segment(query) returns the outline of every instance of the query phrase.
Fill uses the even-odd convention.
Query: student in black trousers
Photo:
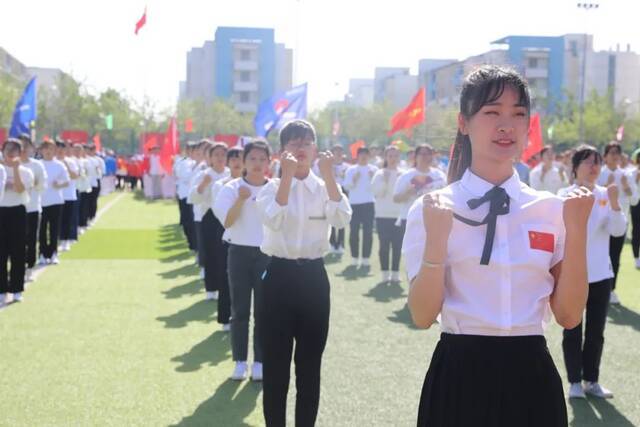
[[[20,164],[20,156],[23,148],[21,142],[15,138],[5,141],[2,147],[3,160],[0,164],[0,305],[9,302],[7,293],[12,293],[14,302],[21,302],[24,289],[25,269],[26,216],[26,206],[27,196],[33,184],[33,175],[31,171]],[[7,268],[10,262],[11,268],[10,273]]]
[[[341,193],[333,175],[333,155],[329,152],[320,154],[319,169],[322,179],[314,175],[310,168],[316,154],[315,131],[309,122],[297,119],[285,125],[280,134],[281,148],[281,178],[268,184],[258,195],[258,209],[264,225],[264,237],[261,250],[273,258],[266,270],[263,283],[264,297],[261,306],[263,324],[264,370],[263,401],[264,415],[267,427],[281,427],[286,425],[286,406],[291,360],[295,341],[295,365],[297,393],[295,413],[296,427],[309,427],[315,425],[320,397],[321,362],[329,330],[330,298],[330,285],[322,257],[329,251],[328,237],[331,226],[342,228],[350,221],[351,209],[345,196]]]

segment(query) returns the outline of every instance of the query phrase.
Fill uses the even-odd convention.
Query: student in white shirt
[[[333,175],[333,155],[327,152],[319,154],[318,168],[321,178],[311,171],[312,160],[317,154],[315,130],[311,124],[303,120],[295,120],[286,124],[280,132],[281,160],[281,177],[271,182],[259,193],[257,206],[264,225],[264,239],[260,249],[272,258],[263,280],[264,296],[261,304],[263,327],[264,361],[263,406],[266,426],[284,426],[286,422],[286,407],[293,347],[295,342],[295,365],[297,393],[295,413],[296,426],[311,426],[315,424],[320,398],[320,376],[322,356],[328,336],[330,307],[330,286],[323,259],[329,248],[330,226],[342,227],[350,221],[351,209],[346,198],[341,192]]]
[[[88,154],[87,158],[88,162],[88,176],[90,181],[91,187],[87,216],[88,224],[92,225],[97,213],[98,205],[98,200],[101,188],[101,178],[103,174],[103,166],[104,162],[97,155],[95,145],[91,144],[87,145]]]
[[[63,163],[54,158],[56,151],[56,144],[50,141],[44,141],[39,148],[43,158],[42,162],[46,172],[47,178],[47,184],[42,196],[42,216],[39,233],[39,238],[40,264],[58,264],[59,260],[57,254],[58,240],[60,232],[61,217],[63,211],[64,199],[62,190],[69,185],[70,179],[66,168]]]
[[[559,191],[558,190],[568,185],[563,170],[557,167],[554,163],[555,154],[551,145],[546,145],[540,153],[541,161],[538,165],[531,170],[530,175],[530,186],[535,189],[541,191],[548,191],[555,194]]]
[[[45,190],[47,183],[47,176],[42,162],[32,157],[35,150],[29,135],[19,137],[23,145],[21,157],[22,166],[27,168],[33,173],[34,181],[31,191],[29,193],[29,202],[26,206],[27,214],[26,249],[26,274],[25,279],[28,283],[33,280],[33,269],[36,263],[37,251],[38,231],[42,209],[41,200],[41,194]]]
[[[636,269],[640,269],[640,200],[635,203],[636,204],[630,206],[630,214],[632,226],[632,238],[631,240],[632,252],[635,259],[635,265]],[[631,171],[629,177],[629,181],[635,185],[640,191],[640,148],[632,154],[631,159],[632,164],[634,167]]]
[[[415,200],[430,192],[447,186],[447,177],[441,170],[433,166],[434,148],[428,144],[419,144],[414,151],[414,162],[411,169],[408,170],[399,177],[393,190],[394,201],[403,204],[399,217],[406,225],[407,213]]]
[[[192,190],[195,186],[194,180],[203,172],[208,168],[208,164],[205,153],[206,149],[211,143],[208,139],[202,139],[197,144],[193,152],[196,164],[191,173],[188,186],[187,205],[191,212],[191,224],[193,236],[193,240],[195,244],[196,258],[196,262],[201,268],[201,278],[204,278],[204,261],[200,256],[202,241],[199,239],[200,235],[199,230],[202,224],[198,224],[202,219],[201,215],[202,213],[199,207],[195,206],[194,202],[190,196]]]
[[[79,206],[76,182],[80,175],[79,165],[72,155],[72,145],[70,141],[66,141],[64,145],[58,149],[58,154],[57,158],[63,163],[69,175],[69,185],[62,190],[64,202],[61,225],[61,230],[60,235],[62,252],[70,250],[72,242],[77,240],[77,230],[78,212]]]
[[[616,185],[620,191],[619,201],[623,214],[628,215],[631,205],[637,203],[638,199],[638,190],[633,180],[629,179],[628,173],[619,166],[621,161],[622,149],[620,145],[617,141],[612,141],[605,146],[604,153],[604,166],[601,171],[597,181],[598,185],[606,187],[612,184]],[[612,282],[611,303],[616,304],[620,303],[618,296],[615,292],[617,279],[620,263],[620,259],[626,236],[626,232],[619,236],[610,236],[610,243],[609,248],[614,277]]]
[[[256,208],[256,199],[259,192],[268,182],[266,175],[270,162],[270,150],[265,141],[257,140],[245,145],[243,155],[245,173],[243,177],[228,182],[218,193],[214,205],[214,213],[226,229],[222,238],[229,243],[228,258],[228,272],[231,306],[231,339],[233,359],[236,363],[231,379],[242,380],[247,376],[249,325],[251,314],[251,302],[253,293],[254,314],[253,344],[254,356],[251,375],[253,381],[261,381],[263,356],[262,337],[262,325],[260,313],[257,309],[262,303],[263,288],[261,279],[270,258],[259,249],[263,238],[262,226]]]
[[[375,200],[376,228],[379,240],[379,255],[383,282],[400,282],[400,275],[399,271],[401,254],[401,249],[405,223],[399,218],[403,205],[394,201],[393,192],[396,183],[401,173],[398,169],[400,158],[400,150],[394,146],[387,146],[384,151],[383,168],[377,171],[373,178],[372,184]],[[391,265],[389,259],[391,255]]]
[[[88,225],[89,211],[92,187],[89,175],[90,162],[87,156],[87,152],[82,144],[76,143],[73,147],[75,157],[78,161],[80,172],[80,176],[77,182],[77,188],[79,195],[79,215],[78,220],[79,234],[82,234]]]
[[[20,164],[20,156],[23,148],[21,142],[16,139],[9,139],[2,145],[2,153],[5,179],[0,179],[3,185],[4,194],[0,198],[0,304],[6,304],[10,302],[8,293],[13,293],[13,302],[19,302],[23,299],[25,272],[26,210],[26,205],[29,200],[29,193],[33,185],[33,175],[30,170]],[[9,273],[8,264],[12,265]]]
[[[230,331],[230,322],[231,312],[229,290],[229,284],[227,268],[228,262],[228,248],[229,244],[223,239],[225,228],[214,213],[214,220],[216,225],[214,233],[209,238],[214,246],[213,248],[215,264],[214,273],[214,283],[213,288],[218,290],[218,296],[217,321],[222,327],[222,331]],[[212,184],[211,193],[211,211],[214,212],[214,205],[218,194],[222,187],[231,181],[242,177],[243,173],[243,149],[238,147],[233,147],[228,150],[226,156],[226,163],[230,176],[219,180]]]
[[[206,292],[206,300],[218,299],[218,291],[216,279],[216,253],[215,248],[219,245],[214,240],[220,225],[211,209],[212,201],[212,188],[214,183],[229,176],[229,170],[225,165],[226,161],[227,145],[223,143],[206,143],[205,148],[205,158],[208,164],[207,169],[201,171],[193,178],[193,185],[189,197],[194,207],[194,217],[198,246],[198,257],[202,264],[204,275],[204,284]]]
[[[344,182],[346,171],[349,166],[345,161],[344,149],[341,145],[337,144],[332,147],[331,151],[333,155],[334,167],[334,176],[337,183],[340,187],[344,195],[348,195],[344,187]],[[330,243],[331,247],[331,252],[340,255],[344,254],[345,228],[336,229],[335,227],[331,227]]]
[[[547,348],[542,328],[551,311],[563,327],[572,328],[580,323],[587,298],[586,225],[594,198],[587,189],[576,190],[565,201],[547,192],[539,192],[523,184],[514,169],[513,160],[526,143],[529,126],[530,98],[526,80],[512,69],[488,64],[475,69],[463,82],[460,101],[459,126],[449,171],[449,186],[418,199],[410,210],[402,249],[410,283],[408,305],[415,324],[423,328],[431,326],[439,315],[443,334],[436,348],[423,386],[417,426],[566,426],[568,422],[562,382]]]
[[[374,175],[378,168],[373,165],[369,164],[369,148],[362,147],[357,150],[357,163],[349,167],[345,174],[344,187],[348,191],[350,204],[353,210],[353,214],[351,218],[349,241],[351,254],[353,260],[351,266],[357,268],[362,268],[366,273],[370,268],[370,258],[372,250],[373,232],[373,226],[375,215],[374,197],[371,183]],[[362,252],[360,252],[360,229],[362,229]]]
[[[200,162],[199,154],[196,149],[199,144],[198,142],[189,142],[187,148],[188,158],[181,161],[176,171],[176,178],[178,181],[178,192],[179,206],[181,210],[181,214],[180,219],[182,227],[190,249],[195,252],[197,249],[197,244],[195,234],[193,218],[193,210],[192,205],[188,204],[188,197],[191,179],[195,169]]]
[[[162,178],[164,174],[160,160],[160,146],[155,146],[151,148],[149,156],[149,175],[151,179],[151,199],[157,199],[162,198]]]
[[[559,195],[563,196],[579,186],[583,186],[591,190],[595,198],[595,203],[590,215],[588,224],[587,257],[589,289],[586,310],[584,343],[582,333],[582,323],[573,328],[563,330],[563,346],[564,358],[570,384],[569,398],[585,398],[585,392],[599,398],[609,398],[613,396],[609,390],[599,384],[599,369],[604,343],[604,333],[610,296],[614,274],[609,256],[609,245],[610,237],[624,235],[626,231],[626,219],[619,202],[619,190],[616,184],[611,184],[606,188],[596,184],[602,164],[602,157],[594,147],[584,145],[577,148],[572,160],[572,173],[575,184],[559,191]]]

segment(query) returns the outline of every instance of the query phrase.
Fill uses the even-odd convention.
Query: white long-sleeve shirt
[[[29,193],[29,201],[26,205],[26,209],[28,213],[38,212],[42,212],[41,197],[47,186],[47,175],[44,167],[41,161],[31,158],[26,162],[21,164],[28,168],[32,173],[34,177],[34,182],[30,192]]]
[[[196,166],[195,161],[189,158],[184,158],[186,159],[180,161],[180,163],[176,165],[176,169],[175,173],[177,182],[177,191],[179,199],[184,199],[188,197],[190,187],[189,186],[195,166]]]
[[[77,179],[72,179],[70,178],[68,187],[63,188],[63,197],[65,201],[73,201],[77,200]],[[68,167],[69,171],[73,172],[76,175],[80,173],[80,167],[78,162],[76,158],[72,157],[65,157],[64,162]]]
[[[402,173],[401,171],[390,169],[379,169],[374,175],[372,182],[372,187],[375,199],[375,218],[391,218],[395,219],[399,218],[403,208],[403,204],[394,202],[393,196],[395,185],[399,177]],[[387,177],[385,180],[385,174]]]
[[[604,187],[608,186],[609,177],[613,175],[613,181],[617,186],[619,190],[619,202],[623,212],[625,213],[629,212],[630,206],[637,204],[639,196],[638,191],[638,187],[633,178],[628,172],[618,167],[614,170],[609,169],[606,165],[602,167],[600,175],[597,181],[597,184]],[[622,178],[624,175],[631,190],[631,195],[627,195],[624,191],[622,183]]]
[[[3,165],[0,164],[0,202],[1,202],[4,196],[5,187],[6,183],[6,172]]]
[[[223,235],[223,239],[230,244],[254,247],[260,247],[263,239],[263,228],[257,210],[256,204],[257,196],[264,186],[255,186],[250,184],[243,178],[237,178],[226,183],[219,191],[215,200],[213,211],[220,223],[224,225],[229,211],[239,197],[238,192],[240,187],[245,187],[249,189],[251,193],[250,197],[244,201],[240,214],[232,226],[226,229]]]
[[[339,188],[342,197],[338,202],[330,200],[325,183],[312,172],[303,180],[293,179],[287,205],[282,206],[275,200],[281,179],[276,179],[267,184],[258,194],[257,207],[263,226],[264,237],[261,246],[262,252],[268,255],[289,259],[316,259],[321,258],[329,251],[329,239],[331,227],[342,228],[349,223],[352,212],[351,208],[346,198]]]
[[[357,164],[347,168],[343,185],[345,189],[349,192],[349,200],[352,205],[357,204],[372,203],[374,202],[374,198],[372,186],[372,180],[373,176],[378,169],[375,165],[369,165],[362,166]],[[355,179],[356,174],[360,174],[357,182]]]
[[[530,186],[539,191],[548,191],[555,194],[562,188],[568,185],[565,176],[561,174],[560,169],[554,165],[543,175],[543,164],[541,163],[533,168],[530,173]]]
[[[229,177],[229,169],[225,167],[222,173],[218,173],[210,167],[204,170],[201,170],[194,176],[193,181],[187,201],[193,205],[194,221],[201,221],[204,216],[211,207],[213,201],[212,198],[212,187],[217,181]],[[205,176],[210,176],[212,180],[210,185],[206,186],[202,193],[198,193],[198,187],[202,182]]]
[[[625,215],[622,210],[618,211],[612,211],[606,187],[596,185],[592,191],[595,199],[588,221],[587,232],[587,257],[588,279],[589,283],[598,282],[602,280],[614,277],[609,252],[609,236],[621,236],[625,234],[627,226]],[[560,196],[564,196],[577,187],[576,184],[558,191]]]

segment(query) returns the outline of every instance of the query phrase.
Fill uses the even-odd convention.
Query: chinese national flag
[[[143,145],[143,153],[146,154],[155,146],[158,145],[157,135],[147,135],[146,140]]]
[[[540,120],[540,115],[536,113],[530,119],[530,123],[527,147],[525,149],[522,154],[521,160],[525,163],[527,163],[531,157],[541,152],[544,146],[542,134],[542,130]]]
[[[142,16],[137,22],[135,28],[135,35],[137,35],[140,30],[146,23],[146,8],[145,6],[145,10]]]
[[[401,130],[407,130],[421,123],[425,120],[425,89],[421,88],[411,101],[409,105],[402,110],[396,113],[391,119],[391,128],[387,136],[391,136],[395,133]]]
[[[160,155],[160,163],[167,174],[172,175],[173,158],[179,151],[179,144],[176,118],[172,117],[169,124],[164,142],[161,148]]]
[[[555,244],[554,239],[554,235],[550,233],[541,232],[537,231],[529,231],[528,233],[530,245],[530,248],[549,252],[553,253]]]
[[[97,133],[96,133],[93,138],[93,142],[95,146],[97,152],[102,152],[102,149],[100,135]]]

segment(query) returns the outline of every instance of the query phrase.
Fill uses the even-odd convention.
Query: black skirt
[[[560,377],[549,352],[544,336],[526,336],[504,337],[443,334],[434,352],[423,386],[418,417],[418,427],[465,427],[469,426],[478,427],[564,427],[568,425],[566,405]]]

